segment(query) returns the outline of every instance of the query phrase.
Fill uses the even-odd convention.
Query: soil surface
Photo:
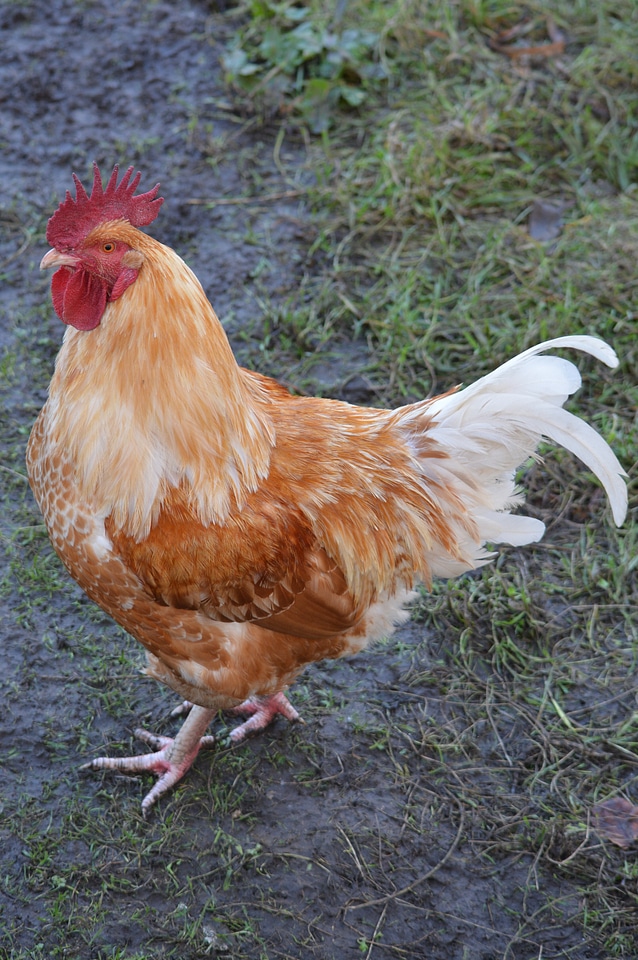
[[[62,570],[44,537],[35,505],[21,476],[27,433],[41,405],[63,330],[49,303],[48,278],[38,273],[46,221],[76,172],[88,181],[91,161],[141,168],[145,189],[160,180],[166,201],[152,232],[186,258],[201,280],[243,362],[260,363],[260,298],[285,299],[312,269],[313,224],[294,188],[307,177],[303,142],[287,134],[275,158],[276,130],[247,124],[231,109],[219,61],[231,21],[204,4],[133,3],[127,0],[3,4],[0,8],[1,231],[0,342],[6,369],[2,389],[3,488],[0,649],[2,654],[0,877],[0,957],[162,957],[423,958],[447,960],[570,956],[576,960],[600,956],[569,917],[577,912],[578,889],[534,867],[534,854],[486,858],[483,813],[495,797],[507,797],[513,815],[524,805],[511,757],[525,757],[526,731],[518,730],[505,751],[490,725],[474,730],[466,752],[443,762],[435,743],[462,722],[434,668],[455,637],[430,637],[415,619],[392,641],[349,661],[314,666],[290,694],[307,725],[294,728],[279,720],[265,734],[234,750],[225,746],[201,755],[185,781],[143,822],[138,809],[149,780],[77,773],[92,755],[136,750],[130,731],[140,724],[162,733],[175,731],[174,696],[137,674],[142,649],[90,604]],[[339,356],[316,354],[315,387],[335,396],[367,362],[364,345],[345,343]],[[474,807],[463,807],[457,799],[459,770],[473,784]],[[269,360],[261,369],[289,382],[292,371]],[[555,910],[542,912],[550,894]]]

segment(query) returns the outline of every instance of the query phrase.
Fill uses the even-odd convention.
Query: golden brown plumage
[[[148,648],[149,672],[197,706],[174,744],[162,741],[159,752],[129,761],[96,761],[97,766],[152,770],[162,776],[145,801],[145,809],[189,767],[212,712],[252,698],[268,698],[247,729],[259,727],[276,711],[297,716],[280,694],[308,662],[355,652],[399,623],[413,584],[473,568],[489,559],[484,542],[528,543],[543,534],[540,522],[508,513],[521,500],[513,486],[513,473],[546,434],[579,453],[605,483],[618,523],[624,515],[626,494],[620,466],[607,446],[586,424],[561,409],[563,399],[579,385],[574,366],[531,350],[465,391],[391,411],[359,408],[335,401],[294,397],[274,381],[238,367],[224,333],[195,276],[174,252],[139,230],[159,209],[156,190],[134,198],[129,170],[118,187],[116,169],[104,192],[96,169],[93,193],[67,199],[50,222],[48,236],[54,245],[42,265],[59,267],[53,281],[54,306],[68,326],[47,401],[33,429],[27,453],[29,476],[57,553],[88,595]],[[585,350],[614,365],[613,352],[593,338],[566,338],[558,344]]]

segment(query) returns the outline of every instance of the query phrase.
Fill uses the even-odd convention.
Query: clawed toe
[[[191,701],[184,700],[173,709],[170,713],[171,717],[181,716],[190,712],[194,705]]]

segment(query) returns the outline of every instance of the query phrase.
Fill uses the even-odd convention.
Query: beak
[[[40,269],[44,269],[57,268],[62,266],[77,267],[79,263],[79,259],[69,254],[62,253],[55,248],[51,248],[42,259],[40,265]]]

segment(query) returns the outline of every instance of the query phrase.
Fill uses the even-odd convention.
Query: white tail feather
[[[418,422],[424,416],[433,419],[426,431],[450,456],[442,459],[418,457],[426,481],[452,489],[476,527],[478,536],[459,535],[462,551],[474,567],[490,558],[482,548],[484,544],[501,542],[519,545],[539,540],[544,531],[544,525],[536,519],[508,513],[523,500],[514,485],[514,473],[530,456],[535,456],[539,442],[545,438],[561,445],[580,458],[602,483],[609,499],[615,523],[620,527],[627,513],[626,474],[608,444],[589,424],[562,408],[563,402],[580,387],[581,377],[573,363],[564,359],[539,355],[552,348],[576,349],[589,354],[613,368],[619,363],[614,352],[604,341],[588,336],[566,336],[547,341],[527,350],[463,390],[404,408],[400,421],[410,434],[418,432]],[[434,563],[432,573],[449,577],[455,562]]]

